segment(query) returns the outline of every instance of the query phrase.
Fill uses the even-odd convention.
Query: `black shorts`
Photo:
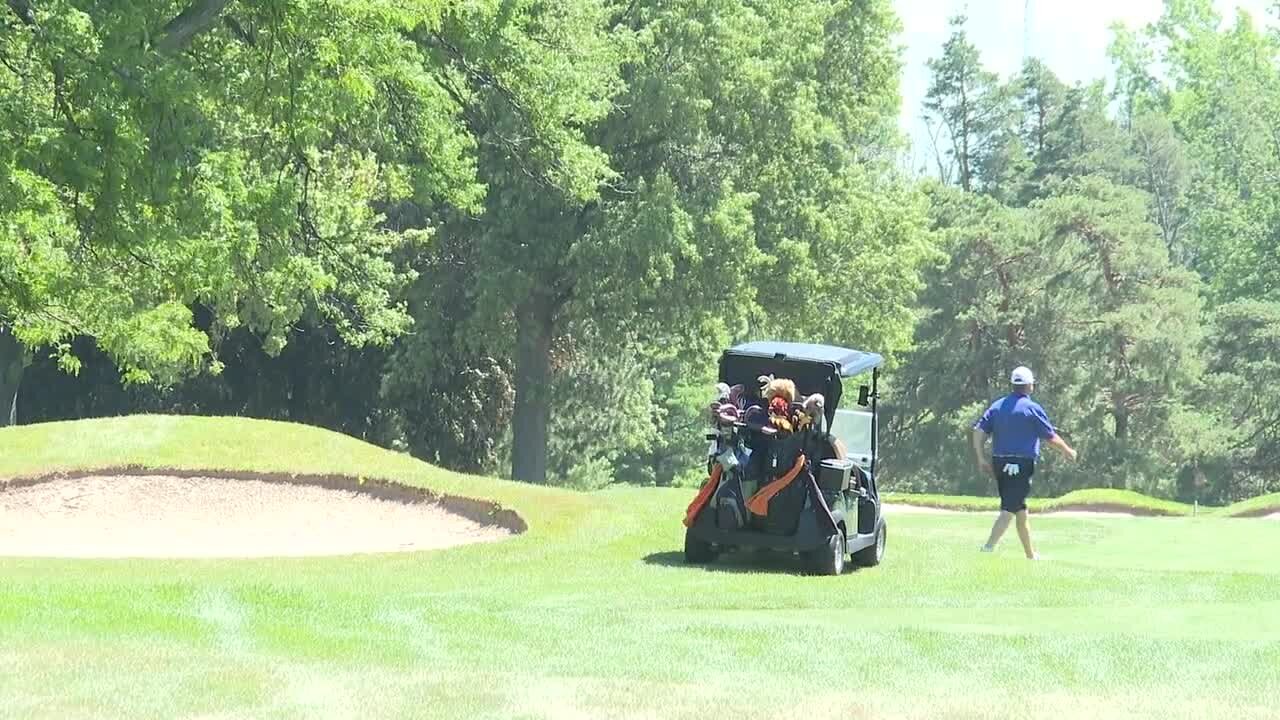
[[[1031,490],[1031,479],[1035,470],[1034,459],[998,456],[993,458],[992,467],[996,478],[1001,500],[1001,509],[1011,513],[1016,513],[1027,509],[1026,500]]]

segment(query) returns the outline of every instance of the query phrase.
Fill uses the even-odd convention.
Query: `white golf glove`
[[[1007,463],[1003,469],[1004,474],[1008,476],[1013,477],[1018,475],[1020,471],[1020,466],[1015,463]]]

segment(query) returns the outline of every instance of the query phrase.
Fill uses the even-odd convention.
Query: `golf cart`
[[[882,357],[876,354],[825,345],[776,342],[751,342],[728,349],[720,358],[718,394],[711,406],[712,429],[708,434],[708,480],[686,510],[685,558],[688,563],[710,563],[721,553],[747,548],[802,555],[815,573],[841,575],[849,555],[856,565],[871,566],[881,563],[885,549],[886,526],[874,477],[877,446],[877,389]],[[840,408],[845,379],[870,372],[870,385],[860,385],[854,407]]]

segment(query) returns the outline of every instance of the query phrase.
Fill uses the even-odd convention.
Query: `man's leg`
[[[983,548],[984,551],[992,551],[1008,527],[1014,516],[1013,514],[1002,509],[994,523],[988,540],[986,544]]]
[[[1000,497],[1001,510],[993,524],[987,543],[981,548],[985,552],[991,552],[999,542],[1013,518],[1013,514],[1008,508],[1007,496],[1008,490],[1008,482],[1001,469],[1002,464],[998,458],[993,458],[993,467],[996,478],[998,493]]]
[[[1027,510],[1023,509],[1016,514],[1017,522],[1017,531],[1027,558],[1032,560],[1037,558],[1031,539],[1029,525],[1029,515]]]

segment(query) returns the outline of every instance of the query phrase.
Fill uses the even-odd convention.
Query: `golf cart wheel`
[[[713,562],[717,555],[711,544],[694,536],[689,529],[686,533],[684,554],[686,563],[693,564],[701,564]]]
[[[812,569],[815,574],[837,576],[842,574],[844,570],[846,554],[846,540],[843,532],[838,532],[830,537],[825,545],[811,552],[810,559]]]
[[[877,531],[876,538],[876,542],[870,546],[853,554],[853,559],[856,564],[863,566],[877,566],[882,560],[884,555],[887,538],[887,529],[886,522],[882,520]]]

